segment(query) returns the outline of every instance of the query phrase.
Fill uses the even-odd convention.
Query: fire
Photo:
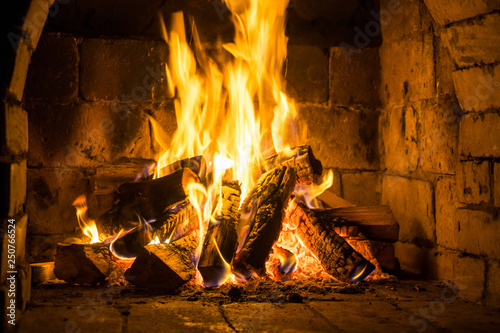
[[[172,14],[169,30],[161,18],[162,35],[170,50],[165,69],[170,97],[175,97],[174,102],[177,124],[177,130],[172,138],[167,137],[155,119],[149,117],[156,141],[164,150],[156,157],[157,163],[143,171],[148,174],[154,168],[154,179],[165,175],[166,166],[179,160],[199,155],[203,156],[207,162],[210,184],[188,183],[186,190],[190,201],[198,214],[201,239],[194,257],[199,259],[205,235],[210,221],[215,221],[222,208],[220,191],[223,179],[238,180],[241,185],[241,199],[243,200],[255,185],[260,174],[260,166],[266,158],[275,153],[290,151],[290,147],[303,143],[306,133],[304,126],[301,131],[296,127],[297,109],[294,102],[284,91],[283,67],[287,53],[287,38],[285,34],[285,13],[289,0],[268,1],[264,0],[224,0],[231,12],[235,30],[234,41],[219,48],[218,52],[229,52],[230,58],[224,64],[219,64],[208,56],[199,38],[194,22],[190,23],[192,39],[191,47],[186,38],[184,16],[182,12]],[[322,267],[294,232],[294,226],[285,225],[275,248],[273,259],[277,260],[281,274],[297,272],[322,272]],[[313,199],[333,183],[333,173],[329,172],[320,186],[298,187],[300,195],[309,199],[309,205],[320,205]],[[99,241],[94,223],[85,219],[86,204],[84,209],[78,211],[79,220],[86,235],[92,238],[92,242]],[[239,281],[243,278],[230,272],[230,263],[226,263],[227,271],[218,283],[226,281]],[[114,244],[124,231],[122,230],[114,239],[110,247],[112,251]],[[160,244],[157,237],[149,244]]]
[[[221,205],[219,192],[222,179],[228,176],[241,182],[241,199],[245,197],[254,186],[259,175],[258,167],[269,154],[290,150],[290,144],[298,144],[305,136],[305,131],[298,132],[295,125],[297,114],[296,106],[284,91],[283,65],[286,58],[287,40],[285,33],[285,12],[289,0],[272,1],[258,0],[225,0],[226,4],[232,13],[232,18],[235,28],[234,43],[223,44],[223,48],[231,54],[232,58],[221,66],[207,56],[196,32],[196,26],[192,23],[193,49],[189,47],[186,37],[183,14],[179,12],[172,15],[171,28],[168,32],[162,19],[162,35],[171,48],[166,71],[170,92],[175,97],[175,106],[178,128],[170,144],[163,138],[156,122],[152,120],[156,139],[166,150],[159,156],[155,177],[161,177],[163,167],[178,160],[198,155],[204,156],[213,175],[213,179],[206,192],[200,184],[190,184],[188,189],[190,200],[199,214],[201,235],[199,250],[209,221],[219,214]],[[292,252],[293,256],[277,258],[286,271],[293,271],[300,264],[304,270],[320,271],[321,267],[301,242],[297,240],[290,225],[285,227],[277,245],[284,250],[279,253]],[[329,172],[320,186],[299,187],[300,194],[309,199],[310,204],[320,205],[313,199],[333,183],[333,173]],[[270,114],[274,114],[273,120],[265,117]]]
[[[80,227],[84,234],[91,239],[90,244],[96,243],[100,242],[98,230],[94,220],[88,218],[87,213],[88,208],[86,199],[86,195],[82,195],[73,202],[73,206],[77,209],[77,217]]]

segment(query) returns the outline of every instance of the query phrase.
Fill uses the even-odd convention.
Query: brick
[[[486,304],[491,306],[500,307],[500,263],[497,261],[488,261],[488,268],[486,284],[485,301]]]
[[[419,160],[418,137],[417,124],[418,126],[418,114],[417,110],[410,106],[406,107],[389,107],[381,116],[379,133],[381,133],[380,150],[383,154],[382,162],[385,168],[391,171],[396,171],[404,174],[413,172],[417,168]]]
[[[140,332],[169,331],[175,332],[190,331],[202,331],[207,329],[220,331],[223,332],[225,324],[224,318],[215,305],[210,304],[200,307],[193,307],[192,302],[184,301],[163,302],[165,303],[153,302],[144,306],[136,305],[132,305],[130,310],[131,314],[128,317],[128,328],[132,331]],[[176,318],[176,320],[163,320],[167,315],[171,318]]]
[[[30,244],[26,252],[27,256],[26,261],[32,263],[39,262],[54,261],[54,257],[56,253],[56,247],[58,243],[64,243],[66,239],[70,239],[73,235],[69,234],[53,235],[38,235],[28,234],[27,239],[28,244]]]
[[[457,177],[458,189],[458,198],[461,203],[472,204],[478,204],[482,202],[489,203],[491,195],[490,182],[490,165],[488,161],[482,161],[478,162],[472,161],[466,161],[461,163]]]
[[[407,0],[381,0],[380,3],[380,20],[382,28],[382,33],[384,41],[393,42],[401,40],[416,32],[422,33],[421,32],[426,31],[430,28],[432,19],[430,15],[426,16],[423,12],[427,10],[421,1]]]
[[[107,289],[111,292],[104,292],[85,298],[81,297],[81,301],[73,306],[69,305],[63,306],[55,306],[52,304],[42,304],[29,308],[27,312],[17,324],[17,329],[21,332],[31,332],[38,329],[36,327],[43,327],[45,331],[54,332],[93,332],[104,331],[112,333],[117,333],[122,332],[122,317],[121,310],[105,303],[109,300],[110,304],[112,297],[121,289]],[[53,315],[46,315],[52,311]]]
[[[433,17],[439,24],[444,25],[455,22],[475,17],[479,15],[488,13],[492,11],[500,8],[500,1],[496,0],[475,0],[461,1],[459,2],[451,0],[424,0],[424,1]]]
[[[445,250],[447,249],[443,249],[435,256],[436,269],[433,274],[436,279],[449,280],[455,284],[459,290],[459,297],[462,297],[476,301],[480,300],[483,294],[484,289],[485,271],[485,264],[483,260],[478,259],[471,257],[463,257],[460,252]]]
[[[2,142],[0,150],[2,155],[21,155],[27,152],[28,148],[28,121],[27,112],[23,110],[20,106],[5,103],[0,106],[1,110],[0,129],[0,137],[2,138]]]
[[[462,70],[453,71],[453,79],[456,91],[457,97],[463,110],[467,112],[474,111],[485,111],[491,108],[500,108],[500,65],[496,64],[497,65],[476,67]]]
[[[381,175],[376,172],[356,172],[354,173],[346,173],[342,175],[342,180],[343,198],[348,201],[356,205],[363,205],[367,206],[380,204],[381,192]]]
[[[494,205],[498,207],[500,207],[500,163],[494,163],[494,171],[493,169],[494,176],[493,189],[494,201]]]
[[[451,95],[455,95],[455,87],[452,76],[452,73],[455,69],[455,63],[450,54],[449,50],[442,39],[442,32],[445,28],[436,24],[434,27],[435,48],[436,52],[435,56],[436,68],[435,67],[436,75],[436,87],[438,96]]]
[[[347,56],[341,47],[334,47],[330,49],[330,96],[329,103],[335,105],[350,106],[354,104],[358,104],[372,106],[380,105],[379,90],[379,78],[380,62],[378,48],[367,48],[363,49],[358,53],[354,53]]]
[[[498,236],[500,233],[500,222],[498,217],[494,217],[490,214],[485,212],[463,209],[457,209],[457,219],[459,226],[457,237],[458,242],[457,249],[476,255],[484,255],[491,259],[500,259],[500,244],[498,241]]]
[[[78,76],[79,66],[79,59],[76,39],[73,37],[49,34],[45,34],[40,40],[36,50],[32,56],[31,63],[29,67],[25,90],[25,97],[29,100],[47,100],[53,102],[74,102],[78,97],[78,90],[79,80]]]
[[[385,175],[382,181],[382,204],[390,206],[400,226],[399,240],[405,242],[412,242],[418,245],[432,247],[435,241],[435,226],[433,196],[434,197],[433,187],[431,183],[423,180],[411,179],[395,176]]]
[[[286,79],[288,94],[298,101],[302,101],[314,103],[323,103],[327,101],[328,97],[328,92],[329,68],[328,57],[321,48],[312,46],[304,46],[288,45],[288,52],[287,77]]]
[[[78,170],[66,169],[28,169],[28,187],[27,192],[28,196],[26,204],[30,222],[30,234],[61,234],[74,232],[79,226],[76,215],[76,211],[72,204],[77,197],[90,192],[89,176]]]
[[[3,200],[0,206],[0,216],[5,217],[12,217],[23,211],[23,207],[26,199],[26,176],[27,164],[25,159],[20,161],[11,163],[0,163],[0,171],[1,183],[3,184],[2,195]]]
[[[435,250],[428,248],[424,248],[414,244],[399,241],[394,243],[395,255],[399,262],[402,270],[408,272],[416,274],[427,275],[428,273],[429,262],[431,261]]]
[[[7,79],[7,91],[20,102],[22,99],[27,73],[31,58],[32,51],[35,49],[45,24],[49,8],[54,0],[34,0],[29,3],[29,6],[22,8],[21,12],[15,13],[18,15],[15,19],[23,18],[21,26],[19,30],[11,31],[13,40],[17,45],[8,48],[5,57],[6,62],[12,70],[5,76]],[[12,26],[18,25],[16,21]]]
[[[436,236],[437,244],[450,248],[457,248],[458,244],[457,236],[459,227],[458,222],[456,219],[456,210],[459,204],[457,196],[456,183],[455,179],[450,177],[444,178],[437,181],[436,186],[435,200],[436,210]]]
[[[167,60],[167,45],[163,42],[126,39],[89,39],[83,41],[81,46],[80,79],[80,91],[83,98],[89,100],[110,100],[131,101],[137,103],[147,100],[160,100],[167,97],[167,84],[165,78],[164,66]]]
[[[500,157],[500,114],[496,113],[488,113],[483,115],[472,114],[468,114],[462,117],[460,124],[459,139],[459,151],[461,155],[476,157]]]
[[[168,23],[169,17],[169,13],[173,12],[173,1],[152,0],[144,3],[139,3],[133,0],[124,0],[120,2],[120,6],[109,2],[104,2],[96,0],[88,0],[84,1],[62,1],[58,9],[57,14],[50,18],[47,25],[53,31],[57,31],[80,35],[93,36],[121,36],[125,37],[136,36],[148,36],[160,38],[160,29],[157,20],[157,16],[160,11],[164,14],[165,19]]]
[[[332,19],[339,20],[348,20],[352,15],[358,6],[359,4],[359,0],[350,1],[349,3],[342,1],[327,1],[329,2],[316,1],[313,6],[310,1],[304,0],[295,0],[292,5],[298,14],[305,19],[310,20],[327,17]]]
[[[500,13],[494,13],[474,20],[472,24],[468,22],[461,23],[447,28],[442,37],[450,51],[450,53],[456,64],[460,68],[473,66],[474,65],[495,63],[500,61],[500,43],[498,43],[500,36]]]
[[[383,104],[400,106],[406,101],[414,101],[433,98],[435,95],[435,69],[433,37],[433,33],[413,33],[403,40],[396,42],[391,42],[385,41],[380,48],[380,61],[381,99]]]
[[[457,164],[458,138],[461,110],[456,100],[449,100],[443,101],[439,100],[437,103],[433,101],[424,101],[417,103],[416,107],[418,111],[417,132],[417,140],[420,153],[419,160],[419,166],[424,171],[448,174],[455,174]]]
[[[123,157],[134,158],[151,158],[149,124],[142,108],[124,104],[85,103],[78,105],[56,105],[52,106],[39,104],[35,110],[28,110],[29,115],[30,137],[29,163],[34,166],[57,167],[83,167],[100,165],[112,162]]]
[[[231,13],[223,2],[219,0],[207,2],[202,2],[194,0],[187,0],[189,1],[177,2],[175,4],[175,10],[182,10],[189,15],[193,17],[201,40],[205,42],[232,42],[234,35],[234,26],[231,19]],[[170,14],[168,9],[163,11],[164,17],[168,18]]]
[[[322,107],[307,105],[299,105],[299,123],[304,124],[310,129],[307,140],[307,144],[310,144],[316,157],[321,160],[325,168],[366,169],[376,169],[378,166],[378,155],[376,138],[378,119],[378,113],[372,110],[367,110],[357,111],[331,107]]]

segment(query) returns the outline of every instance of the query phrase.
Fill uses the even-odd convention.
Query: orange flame
[[[75,207],[77,211],[76,213],[79,225],[84,234],[91,239],[90,244],[96,243],[100,242],[99,235],[96,225],[94,220],[88,218],[87,213],[88,208],[85,195],[81,195],[73,202],[73,206]]]

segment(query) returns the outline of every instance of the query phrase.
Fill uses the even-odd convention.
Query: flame
[[[323,208],[322,202],[316,198],[333,185],[333,181],[334,177],[333,172],[330,168],[325,174],[324,172],[322,181],[319,185],[313,184],[306,185],[306,184],[298,184],[294,190],[296,195],[302,198],[305,202],[309,208]]]
[[[169,30],[160,15],[162,37],[171,49],[165,70],[170,95],[175,98],[174,104],[178,128],[173,137],[168,138],[154,119],[150,117],[156,141],[164,149],[158,157],[154,178],[163,177],[164,167],[178,160],[202,154],[207,161],[208,171],[212,175],[211,182],[206,189],[201,184],[193,183],[188,185],[189,198],[198,213],[201,234],[198,258],[209,221],[214,221],[222,206],[220,191],[223,178],[237,179],[241,184],[241,199],[245,198],[255,184],[260,175],[259,166],[268,155],[290,148],[289,135],[298,145],[300,139],[293,125],[297,114],[295,104],[284,92],[283,64],[286,58],[287,40],[285,33],[285,12],[289,0],[268,1],[262,0],[224,0],[231,13],[235,31],[233,42],[222,45],[217,51],[226,61],[220,65],[207,55],[199,38],[194,22],[190,23],[192,39],[191,48],[186,38],[184,16],[182,12],[172,14]]]
[[[91,239],[90,244],[96,243],[100,242],[99,235],[95,221],[89,218],[86,213],[88,209],[87,203],[85,195],[81,195],[73,202],[73,206],[75,207],[77,211],[76,213],[79,225],[84,234]]]

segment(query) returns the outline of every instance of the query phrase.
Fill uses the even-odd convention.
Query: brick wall
[[[462,292],[465,297],[498,305],[500,300],[497,272],[499,262],[500,244],[494,240],[500,231],[498,188],[498,160],[500,156],[500,73],[498,69],[499,55],[499,1],[458,2],[443,0],[399,0],[397,9],[382,27],[383,42],[379,49],[381,73],[380,95],[383,105],[380,120],[379,137],[381,157],[380,165],[383,172],[381,201],[391,207],[401,226],[400,239],[395,249],[403,269],[441,279],[449,279],[468,287]],[[381,10],[388,9],[396,1],[382,0]]]

